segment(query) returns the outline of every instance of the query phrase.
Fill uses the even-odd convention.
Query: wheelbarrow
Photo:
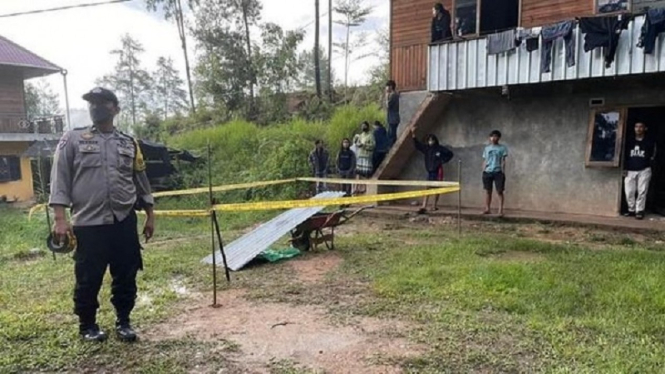
[[[347,222],[352,218],[364,210],[372,206],[366,206],[349,213],[344,209],[329,213],[318,213],[309,218],[291,231],[291,243],[293,247],[305,251],[316,250],[320,244],[324,244],[328,250],[334,250],[334,240],[335,228]]]

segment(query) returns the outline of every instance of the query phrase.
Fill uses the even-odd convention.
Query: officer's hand
[[[65,218],[61,220],[56,220],[53,226],[53,232],[56,240],[59,245],[64,244],[65,239],[69,233],[73,232],[71,226]]]
[[[154,216],[149,216],[146,220],[144,227],[143,234],[145,238],[146,242],[146,243],[153,237],[155,225],[155,221]]]

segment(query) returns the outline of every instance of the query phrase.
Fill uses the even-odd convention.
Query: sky
[[[152,69],[159,56],[172,57],[184,78],[184,62],[175,25],[162,19],[161,15],[145,11],[144,0],[133,0],[127,3],[115,4],[30,15],[2,18],[0,24],[0,34],[59,66],[67,70],[70,107],[74,109],[86,108],[81,95],[94,87],[96,79],[111,72],[115,63],[109,52],[119,46],[121,36],[128,33],[141,42],[146,51],[141,60],[145,68]],[[263,0],[263,22],[275,22],[287,30],[305,27],[306,36],[301,48],[312,48],[314,43],[314,2],[310,0]],[[26,11],[102,1],[98,0],[0,0],[0,15]],[[363,29],[370,32],[388,27],[389,0],[365,0],[374,9]],[[367,69],[379,63],[375,56],[355,62],[350,72],[350,83],[364,83]],[[326,46],[328,35],[327,16],[322,17],[328,10],[328,1],[321,0],[321,43]],[[45,79],[60,96],[64,106],[64,86],[62,75],[55,75]],[[339,79],[344,71],[343,57],[333,55],[333,68]],[[336,25],[334,40],[343,37],[343,29]],[[377,44],[371,43],[366,52],[371,52]],[[193,41],[190,37],[191,52],[195,53]]]

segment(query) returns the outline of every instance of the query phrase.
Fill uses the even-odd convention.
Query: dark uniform
[[[82,335],[91,328],[96,328],[96,312],[99,306],[97,297],[108,266],[112,277],[112,301],[117,315],[117,326],[129,326],[130,313],[134,307],[137,292],[136,281],[137,272],[142,269],[141,249],[137,229],[137,217],[134,209],[137,202],[150,205],[154,204],[145,170],[145,166],[140,149],[132,137],[115,130],[111,133],[103,133],[93,126],[86,128],[73,130],[64,134],[57,148],[52,173],[50,205],[59,205],[71,208],[73,231],[78,243],[74,257],[76,282],[74,294],[74,311],[79,317]]]

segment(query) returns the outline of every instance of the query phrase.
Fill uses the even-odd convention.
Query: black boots
[[[98,324],[80,324],[79,333],[83,341],[90,342],[103,342],[107,340],[107,336],[105,332],[99,328]],[[115,329],[117,338],[123,342],[134,342],[138,340],[138,337],[136,333],[132,328],[129,322],[121,321],[117,321]]]
[[[103,342],[107,340],[107,336],[104,331],[101,330],[98,325],[94,324],[87,327],[81,327],[79,333],[82,340],[89,342]]]
[[[116,335],[119,340],[123,342],[133,342],[137,341],[138,337],[136,333],[128,322],[124,323],[116,322]]]

